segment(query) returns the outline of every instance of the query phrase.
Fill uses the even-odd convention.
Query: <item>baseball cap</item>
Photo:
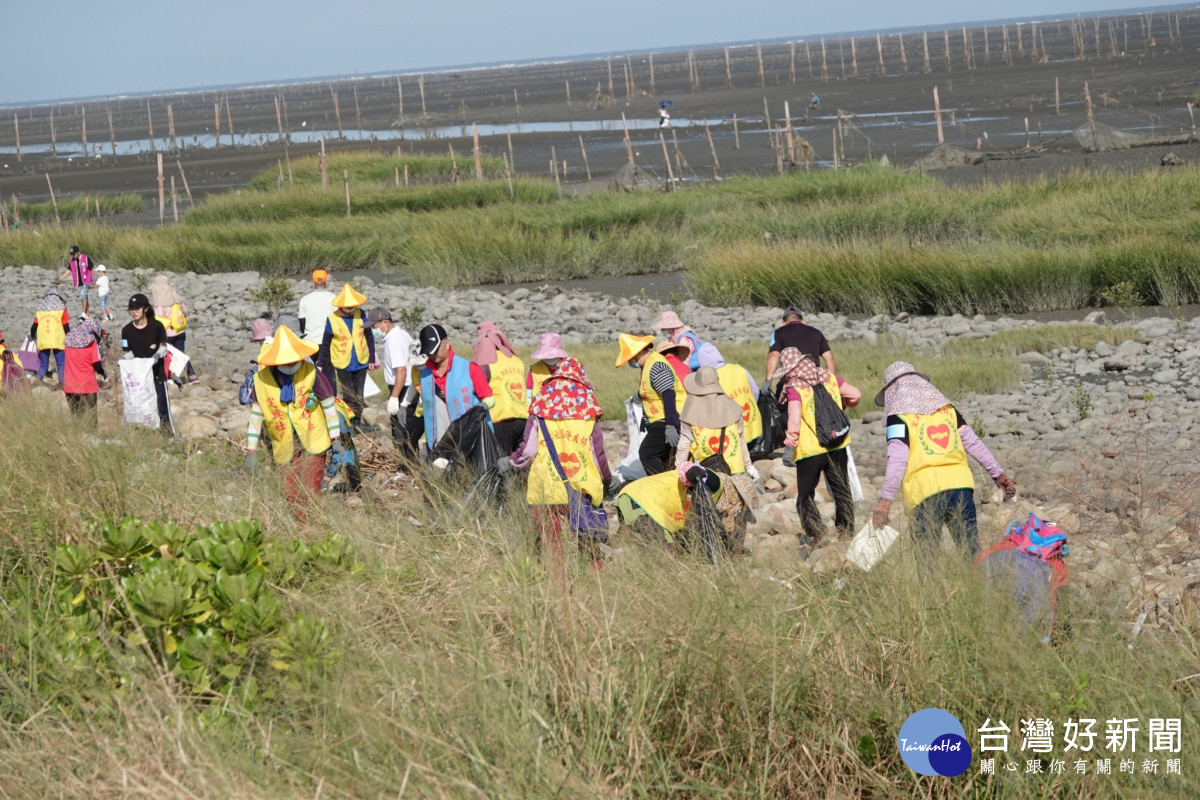
[[[107,270],[105,265],[101,264],[95,268],[95,272],[96,271],[106,272]]]
[[[326,282],[328,278],[328,274],[326,270],[321,269],[313,270],[312,277],[312,282]]]
[[[390,312],[385,308],[381,306],[372,309],[367,315],[366,321],[368,325],[372,326],[377,323],[384,320],[392,321],[391,320]]]
[[[782,315],[784,319],[790,316],[795,316],[801,319],[805,318],[803,312],[795,306],[790,306],[785,308]]]
[[[419,333],[419,340],[420,346],[418,351],[420,355],[428,357],[433,355],[442,342],[448,338],[445,330],[440,324],[432,324],[423,327]]]
[[[72,245],[69,252],[72,254],[75,254],[80,252],[80,248],[76,245]]]
[[[143,308],[151,305],[149,300],[145,294],[137,293],[130,297],[128,305],[128,309]]]

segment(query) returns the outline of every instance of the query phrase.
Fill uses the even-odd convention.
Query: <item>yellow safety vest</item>
[[[330,348],[330,361],[335,368],[344,369],[350,365],[352,347],[360,365],[366,366],[369,353],[364,324],[364,316],[361,309],[355,309],[348,319],[336,313],[329,315],[328,319],[332,333]],[[352,320],[350,331],[346,326],[347,319]]]
[[[545,382],[551,376],[551,371],[544,361],[535,361],[528,371],[531,379],[531,392],[530,397],[535,398],[539,395],[542,387]]]
[[[174,303],[170,310],[170,327],[176,333],[181,333],[185,331],[187,327],[187,319],[179,303]]]
[[[763,429],[761,415],[758,408],[757,399],[751,390],[749,375],[745,368],[735,364],[729,363],[716,369],[718,378],[724,392],[742,407],[743,430],[747,442],[752,442],[762,436]]]
[[[901,487],[905,506],[910,510],[934,494],[953,489],[974,489],[974,480],[967,461],[967,455],[957,428],[957,413],[951,404],[929,414],[899,414],[907,426],[909,450],[908,463]]]
[[[288,464],[293,458],[293,431],[298,436],[305,451],[315,455],[323,453],[331,448],[332,442],[326,424],[324,410],[313,396],[313,406],[310,410],[306,405],[316,381],[316,368],[311,362],[303,362],[293,379],[296,400],[285,407],[280,398],[280,388],[270,368],[260,369],[255,375],[254,382],[256,399],[262,411],[264,419],[263,423],[267,437],[271,442],[275,461],[279,464]]]
[[[630,497],[658,524],[669,533],[676,533],[684,527],[686,515],[686,487],[679,479],[675,470],[669,470],[659,474],[639,479],[625,486],[619,493]]]
[[[498,352],[495,362],[489,366],[490,374],[489,385],[492,389],[495,404],[490,411],[491,419],[495,422],[514,419],[526,419],[528,415],[528,403],[526,399],[524,378],[525,374],[525,366],[519,358]]]
[[[698,464],[704,460],[718,453],[722,428],[704,428],[692,425],[691,429],[695,438],[689,453],[691,460]],[[740,474],[745,472],[745,465],[741,453],[741,441],[735,424],[725,427],[725,437],[724,448],[721,452],[732,474]]]
[[[653,389],[650,381],[651,367],[656,363],[660,362],[666,365],[673,377],[677,412],[682,412],[683,406],[686,399],[686,394],[681,381],[666,359],[658,353],[651,353],[642,367],[639,392],[642,402],[644,415],[649,423],[665,420],[665,415],[662,396]]]
[[[545,424],[556,449],[562,467],[572,488],[587,495],[596,507],[603,502],[604,489],[600,471],[591,446],[591,436],[596,420],[546,420]],[[563,505],[568,502],[566,490],[551,459],[539,426],[535,427],[540,442],[530,469],[526,498],[529,505]]]
[[[807,387],[795,387],[801,399],[802,416],[795,453],[794,461],[843,449],[852,442],[849,434],[838,447],[827,450],[818,442],[815,431],[815,408],[812,389]],[[835,374],[831,374],[825,385],[827,391],[841,409],[843,405]]]
[[[63,313],[62,309],[35,312],[38,325],[36,346],[38,350],[64,349],[65,331],[62,321]]]

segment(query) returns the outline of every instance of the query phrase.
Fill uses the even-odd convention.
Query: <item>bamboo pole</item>
[[[146,106],[147,110],[148,137],[149,139],[151,152],[153,153],[157,152],[153,128],[151,105],[148,98]],[[218,139],[219,137],[219,123],[218,125]]]
[[[968,71],[974,68],[971,57],[971,40],[969,39],[966,26],[962,26],[962,33],[964,49],[964,66]]]
[[[1031,60],[1035,62],[1037,61],[1039,56],[1038,51],[1038,29],[1036,21],[1031,21]]]
[[[908,74],[908,66],[903,36],[902,32],[897,34],[900,56],[902,74]]]
[[[928,42],[928,33],[923,31],[922,34],[923,56],[923,73],[927,74],[931,73],[931,69]]]
[[[57,159],[57,141],[56,128],[54,120],[54,111],[52,106],[50,116],[50,127],[51,143],[52,157]]]
[[[397,79],[398,101],[399,123],[402,133],[405,126],[404,108],[402,82],[401,78],[398,75]]]
[[[325,139],[322,135],[320,142],[320,148],[319,163],[321,174],[322,188],[323,192],[328,190],[327,161],[325,147]]]
[[[4,201],[0,200],[0,230],[3,230],[6,235],[8,232],[8,220],[7,205]]]
[[[624,141],[627,153],[627,164],[634,165],[634,154],[630,138],[625,114],[622,112],[621,116],[622,122]]]
[[[805,52],[809,76],[811,80],[814,76],[811,54],[810,44],[807,40],[804,42],[805,46]]]
[[[452,143],[448,144],[448,145],[452,168],[452,183],[458,183],[459,175],[459,171],[457,166],[456,157],[454,152]]]
[[[835,168],[839,167],[838,150],[838,133],[836,127],[831,129],[832,149],[833,154],[832,157],[834,169]]]
[[[355,107],[356,119],[356,125],[361,138],[363,130],[360,107],[357,87],[357,83],[352,84]]]
[[[1011,54],[1008,37],[1007,26],[1003,24],[1002,29],[1002,64],[1011,65]]]
[[[767,98],[764,96],[763,100],[764,106],[764,121],[767,127],[769,137],[770,145],[773,149],[778,149],[778,144],[776,141],[772,121],[770,116]]]
[[[990,65],[990,55],[989,32],[987,26],[984,26],[983,31],[985,66]]]
[[[163,158],[161,153],[157,153],[157,173],[158,195],[158,201],[160,213],[160,226],[165,222],[165,207],[164,184]]]
[[[171,193],[171,197],[173,209],[173,219],[175,224],[179,223],[178,203],[175,180],[173,174],[170,178]]]
[[[582,157],[585,167],[586,178],[590,181],[592,177],[590,172],[590,168],[587,153],[582,135],[578,134],[578,140]]]
[[[519,101],[518,90],[514,87],[513,91],[515,115],[520,116],[520,105]],[[570,107],[569,83],[568,81],[567,98],[568,107]]]
[[[615,97],[615,93],[614,86],[612,68],[612,62],[611,55],[609,55],[606,60],[607,66],[608,92],[609,97]]]
[[[82,142],[83,156],[85,159],[88,155],[87,128],[86,119],[86,107],[81,109],[82,129]]]
[[[556,187],[558,199],[562,200],[562,186],[559,172],[558,163],[554,146],[551,146],[551,156],[550,163],[551,171],[553,175]]]
[[[351,217],[351,205],[349,184],[348,173],[348,169],[343,169],[343,175],[344,191],[346,214],[347,219]]]
[[[422,74],[418,76],[418,83],[421,102],[422,116],[422,124],[426,126],[428,118],[426,107],[426,101],[424,87],[424,76]]]
[[[340,114],[340,109],[338,95],[331,82],[328,86],[329,86],[333,102],[335,112],[336,122],[338,129],[339,139],[343,139],[344,136]]]
[[[839,36],[838,43],[838,51],[841,68],[841,77],[844,81],[847,77],[846,72],[846,66],[844,48],[844,40]]]
[[[394,186],[399,189],[401,185],[399,167],[394,167]]]
[[[933,86],[933,98],[935,110],[935,115],[938,144],[940,145],[944,144],[944,137],[940,103],[937,86]]]
[[[726,87],[731,89],[732,85],[731,69],[730,58],[730,48],[726,45],[724,48],[725,75],[726,79]]]
[[[219,147],[221,127],[220,118],[220,104],[219,101],[214,103],[214,145]]]
[[[709,145],[713,164],[713,176],[715,180],[719,177],[719,161],[709,126],[706,119],[704,124],[706,137]]]
[[[194,204],[192,194],[184,171],[181,164],[181,162],[177,157],[176,162],[185,190],[189,203],[189,208],[194,208]]]
[[[735,150],[740,150],[740,140],[737,116],[735,112],[732,116],[735,141]]]
[[[505,135],[507,135],[507,142],[509,163],[515,173],[515,159],[511,131]]]
[[[274,99],[275,111],[277,123],[277,130],[280,143],[283,141],[283,130],[281,112],[278,94]]]
[[[503,157],[504,159],[505,171],[510,197],[510,202],[515,202],[515,192],[512,179],[512,172],[510,162],[506,153]]]
[[[13,222],[13,228],[16,229],[20,227],[19,204],[19,200],[18,195],[14,193],[12,196],[13,206],[12,218]]]
[[[852,77],[858,78],[857,52],[856,51],[856,38],[852,36],[851,41],[852,69]]]
[[[45,175],[49,189],[49,193],[55,215],[56,224],[61,224],[61,220],[59,214],[59,210],[57,204],[56,197],[48,171]]]
[[[1093,111],[1093,106],[1089,88],[1086,81],[1084,87],[1087,115],[1092,138],[1093,149],[1098,152],[1098,145],[1096,128]]]
[[[789,79],[791,84],[796,84],[795,53],[795,41],[789,41],[790,52],[790,56]]]
[[[826,44],[823,36],[821,39],[821,79],[824,83],[828,81],[828,74],[827,61]]]
[[[883,48],[881,34],[877,33],[876,35],[879,70],[880,77],[884,77],[886,74],[886,70],[884,62]]]
[[[1055,114],[1056,116],[1060,115],[1060,102],[1059,79],[1056,75],[1054,83],[1055,103]]]
[[[631,79],[629,65],[625,64],[623,68],[624,85],[626,90],[626,106],[630,105],[632,94]]]
[[[409,186],[409,166],[406,162],[404,165],[403,179],[405,188]]]
[[[228,125],[231,147],[235,146],[235,141],[234,124],[232,119],[231,106],[228,99],[228,95],[225,95],[225,102],[226,118]]]
[[[1016,23],[1017,53],[1018,60],[1023,61],[1025,57],[1025,53],[1024,42],[1022,34],[1022,27],[1021,23]]]
[[[178,150],[175,128],[173,114],[173,104],[169,102],[167,106],[168,118],[168,133],[171,152],[177,152]]]
[[[1194,111],[1194,104],[1189,101],[1186,105],[1191,124],[1191,136],[1193,140],[1196,138],[1197,131],[1196,130],[1196,125]]]
[[[659,132],[662,149],[668,177],[667,190],[669,192],[674,190],[674,172],[671,164],[671,160],[669,156],[665,141],[665,137],[661,129]]]
[[[761,43],[756,43],[757,58],[758,66],[758,72],[760,79],[760,86],[765,88],[765,77],[764,66]]]
[[[475,176],[477,181],[483,181],[482,158],[482,154],[476,122],[472,124],[475,170]]]
[[[1025,149],[1029,150],[1031,145],[1030,138],[1029,119],[1025,116],[1024,121],[1025,143]]]
[[[652,95],[656,94],[655,72],[654,65],[654,55],[652,51],[648,58],[649,62],[650,84],[650,91]]]
[[[569,80],[565,80],[565,87],[566,101],[568,109],[570,109],[572,104],[570,91],[570,87]],[[514,99],[516,99],[516,91],[514,88]]]
[[[946,71],[951,71],[952,67],[951,62],[949,35],[948,29],[943,31],[944,47],[944,64]]]
[[[795,153],[792,123],[790,115],[789,101],[784,100],[785,126],[788,164],[790,166],[795,164]]]

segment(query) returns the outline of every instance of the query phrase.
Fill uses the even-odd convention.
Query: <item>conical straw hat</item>
[[[260,352],[258,359],[260,365],[269,366],[276,366],[287,365],[299,362],[318,352],[318,346],[298,337],[291,329],[285,326],[281,326],[275,331],[273,341]]]
[[[620,353],[615,364],[616,367],[620,367],[626,364],[643,350],[652,345],[654,338],[653,336],[645,336],[639,337],[624,333],[619,333],[619,340]]]
[[[332,302],[332,305],[338,308],[352,308],[360,306],[366,303],[367,298],[353,289],[349,284],[344,284],[340,292]]]

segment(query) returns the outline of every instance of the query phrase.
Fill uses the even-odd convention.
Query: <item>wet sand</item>
[[[784,103],[788,103],[794,132],[811,142],[817,161],[792,168],[828,168],[840,114],[844,164],[887,156],[893,164],[909,167],[938,144],[931,92],[938,86],[947,143],[990,155],[981,165],[939,171],[938,176],[953,184],[1036,177],[1077,168],[1139,169],[1156,167],[1168,149],[1192,163],[1200,159],[1200,144],[1142,148],[1099,154],[1084,153],[1069,132],[1088,122],[1082,92],[1088,82],[1098,122],[1129,130],[1169,133],[1192,130],[1186,102],[1193,99],[1200,34],[1200,10],[1154,15],[1148,36],[1143,14],[1080,21],[1085,58],[1078,58],[1070,21],[1037,24],[1036,48],[1030,24],[1007,26],[1010,63],[1004,63],[1002,27],[969,29],[965,46],[962,30],[929,30],[930,72],[923,75],[922,33],[904,33],[904,67],[897,33],[883,37],[883,74],[875,37],[825,38],[825,81],[822,77],[820,39],[762,45],[762,77],[755,46],[731,47],[728,82],[724,49],[695,50],[692,57],[699,89],[691,85],[688,52],[655,52],[652,92],[649,55],[425,74],[423,114],[418,76],[402,75],[404,114],[401,119],[397,76],[47,105],[0,112],[0,195],[32,201],[47,200],[46,172],[58,195],[140,193],[148,200],[147,212],[115,223],[158,224],[156,155],[147,142],[147,101],[167,176],[175,174],[182,212],[188,205],[175,160],[179,160],[195,199],[243,185],[253,174],[282,160],[316,153],[322,131],[332,152],[360,149],[444,153],[452,144],[464,175],[471,175],[472,123],[480,125],[483,152],[497,157],[511,149],[517,173],[548,175],[551,155],[565,164],[568,184],[587,180],[579,140],[582,136],[593,178],[615,172],[626,160],[620,115],[630,119],[636,162],[652,175],[666,172],[655,117],[659,100],[671,99],[673,123],[664,140],[680,177],[691,182],[748,173],[771,174],[778,165],[764,113],[764,99],[773,129],[785,128]],[[15,159],[13,113],[19,117],[22,161]],[[716,171],[703,124],[707,120],[721,168]],[[173,113],[177,151],[168,140],[168,103]],[[222,128],[219,145],[214,134],[214,104],[219,104]],[[49,153],[52,112],[59,158]],[[90,156],[80,156],[85,115]],[[820,110],[806,110],[811,94],[820,94]],[[111,156],[108,111],[119,155]],[[233,119],[233,146],[226,126]]]

